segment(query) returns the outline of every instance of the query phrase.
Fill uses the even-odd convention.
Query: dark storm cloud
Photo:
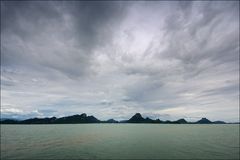
[[[112,31],[120,22],[125,13],[126,6],[118,2],[79,2],[75,1],[71,2],[58,2],[54,1],[38,2],[28,2],[2,2],[1,16],[2,22],[1,30],[3,42],[2,49],[4,53],[2,57],[2,64],[5,66],[11,65],[19,63],[24,66],[32,65],[34,67],[38,67],[38,65],[52,68],[70,76],[78,76],[84,74],[90,64],[92,54],[96,47],[105,45],[111,43]],[[15,47],[10,44],[15,42]],[[60,43],[53,43],[57,41]]]
[[[111,34],[116,27],[120,24],[121,20],[126,13],[125,14],[126,8],[126,4],[123,4],[119,2],[70,2],[72,3],[66,2],[65,6],[67,6],[67,9],[71,14],[74,18],[75,22],[75,33],[78,37],[80,44],[79,43],[80,46],[85,48],[90,51],[96,47],[94,46],[101,46],[107,44],[105,43],[110,43],[111,38]]]

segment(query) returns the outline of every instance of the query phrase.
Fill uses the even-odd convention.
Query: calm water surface
[[[66,125],[1,125],[1,159],[239,159],[239,125],[195,125],[188,124],[186,125],[162,124],[68,124]]]

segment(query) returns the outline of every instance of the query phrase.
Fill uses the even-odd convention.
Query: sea
[[[50,124],[46,125],[1,125],[1,160],[14,159],[22,159],[26,160],[31,159],[239,159],[239,124],[56,124]]]

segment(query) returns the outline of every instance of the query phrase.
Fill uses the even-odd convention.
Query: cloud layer
[[[54,116],[62,116],[84,112],[95,116],[101,119],[113,118],[118,119],[126,119],[136,112],[140,112],[153,118],[168,119],[186,118],[192,120],[202,117],[207,117],[212,120],[239,121],[239,2],[209,2],[205,1],[183,2],[88,2],[67,1],[19,2],[1,2],[1,117],[7,117],[18,118]]]

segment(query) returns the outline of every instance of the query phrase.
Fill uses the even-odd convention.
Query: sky
[[[215,1],[211,2],[205,1],[153,1],[149,2],[143,1],[104,1],[100,2],[72,1],[27,1],[23,2],[1,1],[1,118],[9,118],[24,119],[34,117],[59,117],[76,114],[86,113],[94,116],[101,120],[106,120],[112,118],[119,120],[129,119],[133,114],[140,112],[144,117],[157,118],[164,120],[175,120],[181,118],[192,121],[205,117],[211,120],[223,120],[229,122],[239,121],[239,1]]]

